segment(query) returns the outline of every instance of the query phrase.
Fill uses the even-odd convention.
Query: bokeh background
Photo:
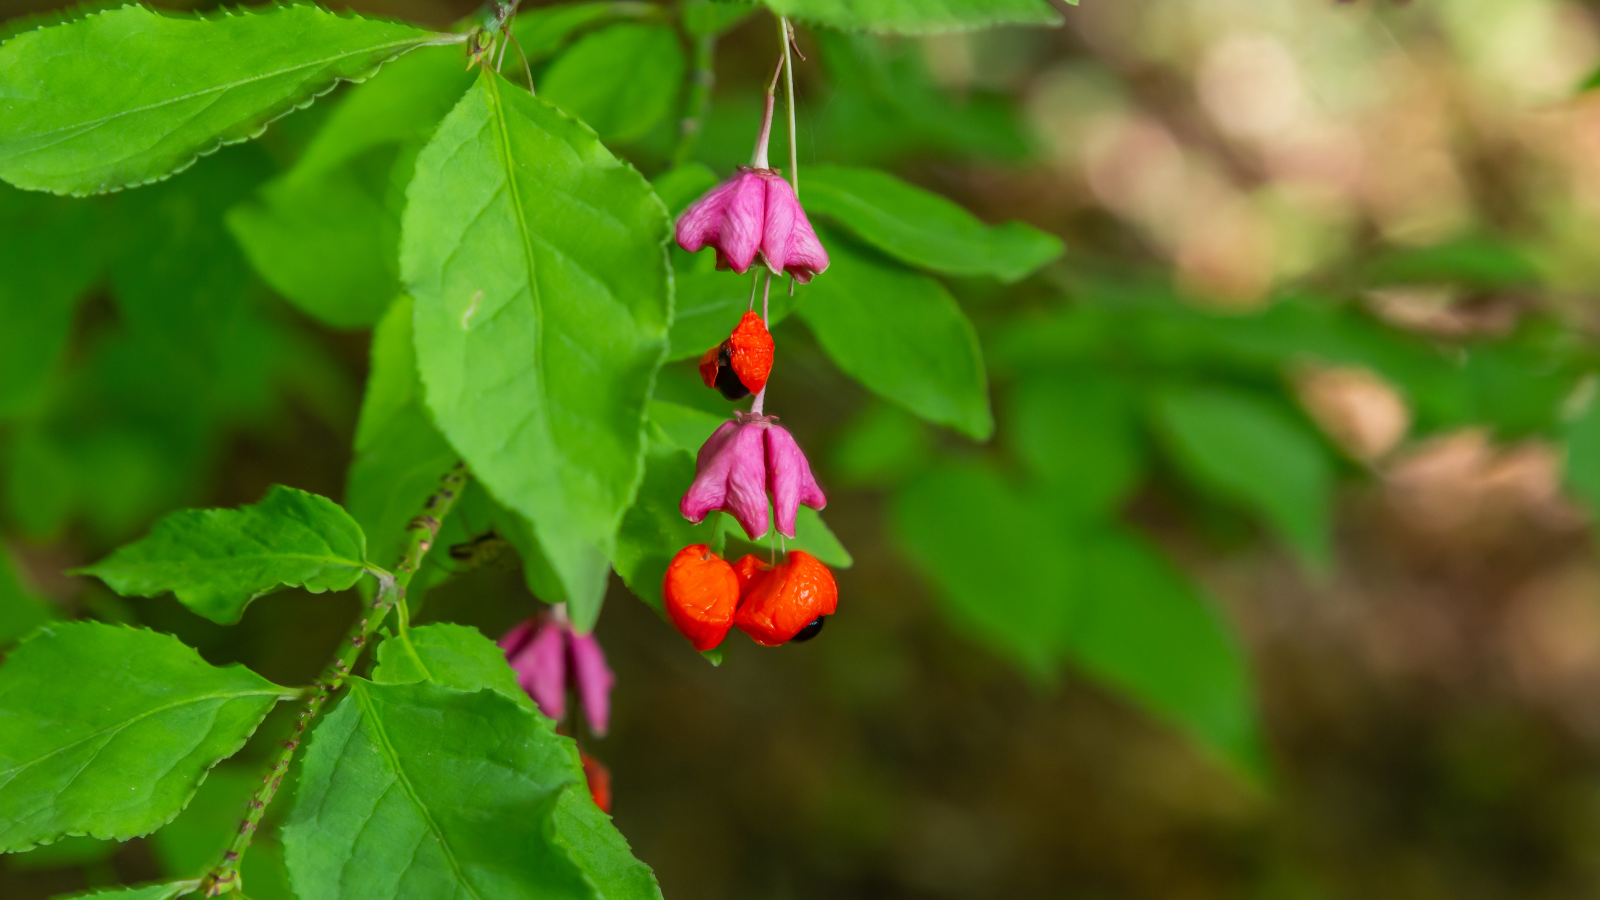
[[[585,745],[613,771],[616,821],[671,898],[1582,898],[1600,895],[1600,576],[1591,511],[1600,459],[1582,437],[1596,391],[1592,350],[1600,277],[1600,95],[1583,89],[1600,62],[1600,12],[1560,0],[1082,0],[1059,27],[878,40],[802,30],[800,164],[816,161],[882,166],[995,222],[1018,218],[1063,238],[1067,256],[1018,285],[951,281],[985,345],[999,429],[988,445],[920,424],[838,373],[798,321],[784,324],[769,404],[796,430],[831,494],[825,517],[856,560],[839,574],[841,610],[817,641],[769,651],[740,640],[714,669],[617,582],[597,631],[618,675],[612,735]],[[81,246],[38,249],[14,228],[0,253],[94,254],[96,243],[119,247],[106,284],[80,285],[66,358],[4,420],[3,543],[21,586],[51,614],[143,622],[284,684],[312,679],[354,614],[355,597],[286,593],[252,606],[240,627],[212,627],[169,599],[124,600],[62,570],[91,561],[176,506],[252,503],[274,482],[341,497],[367,358],[367,334],[328,330],[293,310],[252,276],[220,216],[293,161],[327,102],[182,176],[215,181],[204,202],[157,186],[97,204],[104,230]],[[1224,622],[1244,661],[1262,761],[1247,765],[1060,652],[1040,656],[970,603],[906,525],[908,498],[949,465],[978,466],[1058,511],[1115,481],[1108,514],[1158,547]],[[1098,380],[1242,385],[1279,404],[1325,458],[1326,516],[1215,482],[1218,465],[1254,477],[1248,455],[1196,462],[1157,421],[1096,457],[1101,435],[1037,413],[1055,394]],[[276,718],[171,827],[119,846],[77,839],[0,860],[0,896],[19,900],[192,869],[219,847],[279,723]],[[721,173],[744,160],[776,39],[760,14],[718,40],[712,110],[694,155]],[[470,622],[495,637],[537,608],[510,559],[465,572],[429,595],[420,618]],[[1071,531],[1044,543],[975,522],[974,555],[1032,540],[1004,563],[1029,575],[993,585],[1051,585],[1074,564]],[[1320,354],[1303,349],[1350,323],[1435,365],[1411,380],[1380,351]],[[650,176],[664,169],[676,136],[671,121],[619,150]],[[472,7],[409,0],[356,8],[445,26]],[[681,362],[662,375],[662,397],[712,410],[723,409]],[[244,871],[255,900],[285,896],[269,837]],[[1164,644],[1124,647],[1124,665],[1161,667]],[[959,539],[967,508],[933,504]],[[1065,603],[1047,592],[1000,606]],[[6,18],[44,10],[4,0]]]

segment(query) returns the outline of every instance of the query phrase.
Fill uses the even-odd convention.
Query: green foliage
[[[847,31],[863,31],[892,34],[927,34],[983,28],[999,25],[1059,25],[1062,21],[1060,14],[1044,0],[761,0],[774,13]]]
[[[376,684],[407,684],[427,681],[459,691],[470,692],[487,687],[527,709],[537,711],[531,699],[518,683],[515,672],[508,665],[504,652],[474,627],[440,623],[407,630],[382,642],[378,649],[378,665],[370,675]]]
[[[0,370],[0,419],[13,417],[37,405],[51,375],[55,374],[69,336],[79,297],[99,278],[102,260],[96,251],[95,210],[87,205],[0,187],[0,246],[6,247],[6,263],[0,267]]]
[[[1049,492],[1050,501],[1070,519],[1099,520],[1113,513],[1144,476],[1145,448],[1140,426],[1141,398],[1130,386],[1101,372],[1076,371],[1032,377],[1020,382],[1013,393],[1008,428],[1008,439],[1030,471]]]
[[[798,313],[839,368],[868,388],[929,421],[951,427],[977,440],[987,439],[993,428],[982,356],[973,327],[949,293],[934,279],[898,267],[854,246],[830,232],[822,233],[832,261],[829,270],[807,287]]]
[[[292,170],[262,187],[256,198],[231,208],[227,224],[255,268],[272,287],[311,316],[340,329],[372,325],[399,291],[398,254],[400,212],[417,151],[471,83],[472,75],[463,70],[459,47],[426,47],[394,61],[344,95]]]
[[[238,750],[277,701],[295,695],[239,666],[213,667],[174,638],[149,631],[87,622],[51,625],[21,644],[0,667],[0,852],[16,852],[75,833],[122,840],[154,831],[184,809],[209,768]],[[92,674],[93,688],[85,690],[84,677]]]
[[[278,6],[255,12],[196,17],[162,15],[140,6],[128,6],[18,36],[0,47],[0,79],[37,88],[0,101],[0,178],[22,188],[83,195],[147,184],[180,171],[219,146],[257,137],[268,123],[332,88],[339,80],[362,80],[387,59],[428,43],[460,42],[458,36],[434,34],[411,26],[334,14],[313,6]]]
[[[533,64],[555,54],[575,34],[585,29],[615,19],[647,18],[659,14],[660,8],[652,4],[630,0],[603,0],[599,2],[566,3],[528,9],[518,14],[512,21],[512,29],[518,44],[510,51],[515,55],[518,46]]]
[[[699,358],[708,349],[726,340],[745,312],[751,308],[752,278],[728,271],[690,271],[675,274],[675,312],[670,334],[669,360]],[[782,286],[770,289],[768,306],[769,322],[774,327],[796,309],[798,298],[791,298]],[[715,251],[702,251],[706,256]]]
[[[1567,426],[1565,437],[1567,454],[1565,470],[1566,481],[1573,493],[1593,510],[1600,510],[1600,404],[1590,398],[1587,408]]]
[[[1333,478],[1331,460],[1314,433],[1272,404],[1244,392],[1220,388],[1184,386],[1165,389],[1153,401],[1154,424],[1179,466],[1196,485],[1224,501],[1236,503],[1258,514],[1309,562],[1323,568],[1330,563],[1329,535]]]
[[[649,869],[636,862],[617,863],[629,851],[606,817],[572,809],[574,804],[592,809],[573,742],[554,733],[547,720],[490,689],[467,693],[434,684],[384,685],[353,678],[347,697],[315,729],[308,748],[292,814],[283,831],[295,891],[305,897],[435,898],[443,894],[491,898],[536,897],[625,899],[660,896]],[[562,795],[576,792],[576,798],[563,804]]]
[[[382,190],[388,184],[366,185],[350,172],[338,169],[326,173],[296,177],[292,174],[264,185],[257,199],[234,207],[228,215],[228,225],[257,272],[276,290],[308,314],[338,329],[370,326],[397,292],[398,215],[386,205]]]
[[[340,507],[324,497],[276,485],[260,503],[237,510],[185,510],[159,519],[149,536],[78,572],[98,577],[122,595],[153,596],[172,591],[187,607],[219,624],[236,624],[250,601],[285,586],[300,587],[312,593],[350,588],[366,570],[366,540],[359,525]]]
[[[367,536],[370,555],[385,566],[400,553],[404,529],[411,518],[436,488],[439,477],[460,459],[434,427],[424,404],[416,369],[412,327],[413,303],[408,296],[395,301],[374,331],[367,384],[354,443],[355,456],[348,474],[345,501],[348,511]]]
[[[957,204],[876,170],[827,165],[810,168],[805,173],[805,203],[809,213],[830,217],[865,242],[908,265],[955,275],[985,275],[1007,282],[1019,280],[1062,254],[1061,240],[1017,221],[989,227]]]
[[[890,485],[917,475],[926,468],[932,457],[929,436],[921,422],[898,407],[885,403],[877,403],[867,408],[848,424],[835,443],[830,456],[831,469],[848,484],[860,486]]]
[[[892,515],[896,533],[915,564],[939,589],[936,595],[952,619],[973,630],[973,636],[1021,664],[1036,676],[1044,677],[1057,661],[1070,616],[1069,583],[1080,566],[1078,545],[1037,498],[1021,495],[986,466],[938,469],[910,484],[895,496]]]
[[[670,227],[664,210],[643,179],[612,157],[587,129],[492,73],[485,73],[446,119],[418,161],[404,220],[401,259],[405,281],[416,301],[418,363],[436,423],[494,497],[531,520],[540,545],[565,587],[572,617],[579,628],[590,629],[598,615],[616,532],[642,475],[644,446],[641,425],[655,370],[664,356],[672,290],[663,245]],[[461,203],[463,197],[486,197],[486,205]]]
[[[687,66],[676,33],[669,26],[646,24],[618,24],[583,37],[552,64],[543,77],[539,90],[541,97],[586,122],[607,142],[625,143],[642,137],[671,113]]]
[[[954,620],[972,629],[975,636],[1043,678],[1063,659],[1102,681],[1127,692],[1157,714],[1184,729],[1245,772],[1261,771],[1254,711],[1243,656],[1207,602],[1160,556],[1120,528],[1097,525],[1087,529],[1069,526],[1047,500],[1015,489],[987,467],[967,466],[939,469],[913,482],[896,495],[892,512],[895,532]]]
[[[4,550],[0,546],[0,647],[6,646],[56,616],[47,601],[35,597],[20,583]]]

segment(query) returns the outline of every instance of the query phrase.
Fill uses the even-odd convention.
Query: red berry
[[[772,370],[775,347],[774,342],[762,319],[753,311],[747,311],[731,335],[726,345],[731,349],[729,364],[741,383],[752,393],[759,393],[764,387]]]
[[[589,789],[596,805],[604,812],[610,814],[612,805],[611,776],[607,767],[602,763],[585,752],[580,751],[582,766]]]
[[[739,605],[733,623],[756,642],[765,646],[777,646],[792,640],[816,620],[834,613],[837,605],[837,587],[831,571],[822,563],[803,551],[789,551],[787,561],[777,566],[756,584]]]
[[[664,610],[670,622],[699,651],[709,650],[720,644],[731,626],[739,598],[739,581],[732,567],[703,544],[685,546],[670,562],[663,581],[662,593]]]
[[[739,592],[741,604],[748,596],[755,585],[775,568],[752,554],[747,554],[736,562],[733,567],[739,583]]]

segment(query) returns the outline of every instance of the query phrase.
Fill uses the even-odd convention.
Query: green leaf
[[[874,403],[848,423],[838,436],[829,455],[830,469],[843,483],[853,486],[884,486],[899,483],[916,476],[926,469],[933,456],[929,431],[923,423],[900,408],[886,403]]]
[[[51,844],[36,847],[26,852],[9,854],[6,860],[7,867],[13,871],[35,871],[89,866],[106,862],[120,848],[116,842],[99,840],[83,836],[63,837]]]
[[[101,269],[92,205],[32,194],[0,185],[0,245],[6,248],[6,263],[0,267],[0,418],[15,416],[39,404],[44,387],[55,371],[68,341],[80,296],[98,279]]]
[[[367,385],[354,442],[355,455],[348,475],[345,498],[346,508],[367,537],[370,556],[384,564],[391,564],[401,553],[405,527],[437,488],[440,479],[460,458],[434,427],[425,407],[416,368],[412,326],[413,302],[408,296],[397,299],[374,330]]]
[[[1332,460],[1312,431],[1264,399],[1233,389],[1202,387],[1171,387],[1160,392],[1152,403],[1155,427],[1181,470],[1202,490],[1222,500],[1236,503],[1258,514],[1312,565],[1323,567],[1329,563],[1330,497],[1333,485]]]
[[[8,555],[0,546],[0,647],[9,644],[56,617],[51,604],[32,595],[17,579]]]
[[[804,288],[797,311],[830,357],[846,373],[877,394],[934,423],[950,426],[978,440],[986,439],[993,431],[983,359],[973,326],[944,287],[932,279],[878,259],[825,231],[823,235],[832,263],[829,269]]]
[[[941,468],[909,483],[893,497],[891,513],[892,530],[910,559],[933,585],[943,612],[978,639],[1041,679],[1054,670],[1069,616],[1070,585],[1083,569],[1077,545],[1036,499],[1022,497],[987,466]]]
[[[379,684],[405,684],[427,681],[460,691],[471,692],[487,688],[528,709],[536,709],[527,693],[521,688],[501,649],[474,627],[456,624],[440,623],[411,629],[383,641],[378,648],[378,665],[372,673],[372,680]]]
[[[660,897],[649,869],[632,859],[624,840],[598,811],[573,811],[589,801],[575,745],[554,733],[546,719],[491,690],[464,693],[434,684],[383,685],[352,678],[348,695],[314,731],[306,753],[294,809],[283,831],[292,883],[301,897],[338,897],[344,900],[430,900],[443,896],[479,898],[604,898],[608,900]]]
[[[1063,247],[1060,239],[1018,221],[986,226],[960,205],[877,170],[824,165],[807,168],[804,179],[804,202],[809,213],[830,217],[872,246],[909,265],[955,275],[987,275],[1005,282],[1015,282],[1062,255]]]
[[[405,186],[412,176],[416,153],[471,83],[472,74],[463,70],[461,50],[453,47],[427,47],[392,62],[367,81],[352,88],[338,104],[291,171],[263,187],[256,198],[231,208],[227,224],[259,273],[276,290],[316,319],[340,329],[373,325],[399,291],[398,264],[399,221]]]
[[[18,36],[0,46],[0,81],[18,87],[0,101],[0,177],[18,187],[79,195],[107,192],[157,181],[189,167],[200,156],[259,135],[269,122],[310,102],[342,80],[362,80],[386,60],[423,45],[461,42],[465,36],[436,34],[408,25],[334,14],[314,6],[272,6],[259,11],[196,16],[166,15],[132,5]]]
[[[122,840],[154,831],[184,809],[207,770],[239,749],[276,702],[296,695],[240,666],[212,667],[175,638],[154,632],[88,622],[49,625],[24,642],[0,666],[0,852],[16,852],[72,834]]]
[[[1570,491],[1586,504],[1591,511],[1600,511],[1600,404],[1592,401],[1578,418],[1569,423],[1566,429],[1567,458],[1565,468],[1565,479]]]
[[[1264,777],[1265,766],[1247,664],[1240,648],[1212,604],[1184,576],[1143,540],[1119,529],[1084,535],[1082,548],[1083,580],[1063,637],[1067,656],[1090,674],[1122,690],[1162,718],[1175,723],[1250,776]]]
[[[724,2],[709,0],[690,0],[682,5],[680,16],[685,29],[691,36],[718,36],[731,30],[756,13],[755,7],[741,2]]]
[[[341,507],[326,498],[284,486],[274,486],[260,503],[238,509],[184,510],[159,519],[148,537],[121,548],[107,558],[76,573],[97,576],[121,595],[155,596],[169,591],[196,613],[223,625],[237,623],[248,603],[283,586],[300,587],[311,593],[350,588],[364,573],[366,540],[359,526]]]
[[[1158,716],[1179,726],[1250,775],[1262,773],[1261,751],[1246,666],[1239,648],[1207,601],[1171,565],[1139,539],[1118,529],[1067,529],[1038,497],[1022,495],[986,466],[941,468],[911,483],[894,497],[891,513],[894,531],[917,567],[936,588],[935,596],[953,621],[1039,678],[1049,677],[1060,662],[1068,659],[1096,678],[1128,694]]]
[[[1104,518],[1123,502],[1137,485],[1144,472],[1144,443],[1139,421],[1140,399],[1126,384],[1101,372],[1076,371],[1069,373],[1024,378],[1017,383],[1008,427],[1012,444],[1034,475],[1050,490],[1051,500],[1063,514],[1078,520]]]
[[[398,214],[387,207],[381,190],[387,185],[388,166],[384,166],[385,184],[366,184],[352,170],[342,168],[301,176],[291,173],[264,186],[255,199],[230,208],[226,224],[255,269],[271,287],[309,315],[334,328],[349,329],[372,326],[399,290],[397,263],[399,227]]]
[[[630,0],[606,0],[603,2],[566,3],[525,10],[512,19],[512,30],[522,51],[532,63],[536,63],[555,54],[575,33],[611,19],[644,18],[659,14],[660,8],[652,4]]]
[[[191,893],[198,889],[199,884],[198,880],[183,881],[94,891],[64,896],[58,900],[167,900]]]
[[[671,113],[684,77],[686,62],[676,34],[670,26],[632,23],[612,26],[582,38],[552,64],[541,80],[539,95],[590,125],[605,141],[623,143],[639,139]]]
[[[774,13],[847,31],[863,31],[887,34],[926,34],[979,29],[1008,24],[1056,26],[1063,22],[1061,15],[1045,0],[761,0]]]
[[[616,531],[643,474],[643,411],[665,350],[672,292],[664,247],[671,227],[664,210],[644,179],[610,155],[587,128],[488,71],[450,114],[419,158],[403,224],[402,272],[416,304],[416,347],[428,403],[440,429],[495,498],[532,521],[539,544],[566,588],[569,612],[579,629],[592,628],[603,598]]]
[[[348,90],[313,138],[290,173],[292,177],[301,178],[336,170],[379,147],[424,143],[473,82],[473,74],[463,66],[463,53],[458,47],[425,47],[383,66],[374,76]]]
[[[648,416],[650,421],[661,428],[668,439],[679,448],[695,454],[704,443],[730,416],[713,414],[679,404],[652,399],[648,407]]]

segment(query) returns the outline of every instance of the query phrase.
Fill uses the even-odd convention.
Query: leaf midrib
[[[146,718],[169,710],[213,700],[228,700],[259,696],[271,696],[280,699],[288,699],[295,696],[294,692],[262,690],[234,693],[217,693],[191,697],[144,711],[112,726],[106,727],[49,751],[43,755],[6,770],[0,770],[0,779],[6,779],[5,784],[10,784],[10,777],[61,753],[108,733],[115,734]],[[0,790],[5,786],[0,783]]]
[[[143,106],[121,110],[99,118],[63,125],[50,130],[33,133],[31,137],[41,139],[61,132],[78,130],[62,139],[66,140],[79,136],[117,118],[136,114],[218,92],[223,92],[255,82],[278,77],[282,75],[313,67],[319,67],[348,58],[411,44],[422,46],[431,43],[457,43],[455,35],[444,36],[430,33],[424,36],[388,42],[325,57],[181,95],[160,100]],[[58,141],[31,148],[33,152],[48,149]],[[440,40],[448,36],[448,41]]]
[[[460,886],[475,900],[484,900],[468,879],[461,864],[429,810],[420,797],[403,767],[368,693],[360,683],[352,685],[351,696],[358,699],[364,716],[372,725],[372,730],[380,751],[395,773],[396,780],[411,801],[428,830],[436,839],[451,870]]]
[[[510,138],[498,81],[499,76],[485,71],[485,80],[490,96],[494,121],[497,126],[508,189],[511,194],[519,240],[523,249],[528,280],[528,290],[533,308],[533,363],[538,404],[531,414],[541,418],[546,435],[553,435],[554,429],[549,417],[550,405],[547,394],[548,383],[544,371],[545,356],[543,340],[544,317],[541,297],[536,280],[534,248],[513,163]]]

